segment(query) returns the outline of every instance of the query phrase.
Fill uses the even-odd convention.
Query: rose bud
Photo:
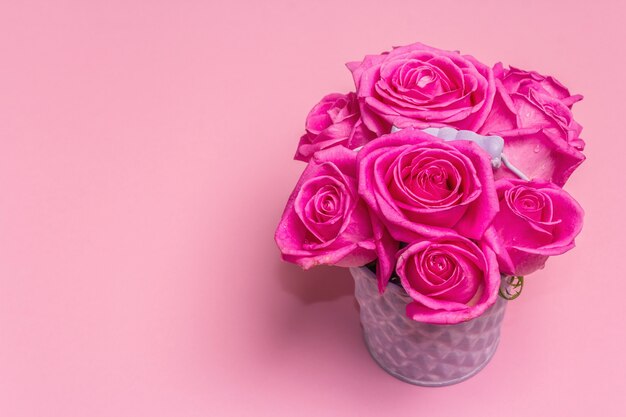
[[[357,191],[356,168],[356,153],[343,147],[335,147],[316,153],[304,171],[289,199],[275,234],[275,239],[285,261],[295,263],[306,269],[322,264],[349,267],[364,265],[376,259],[376,246],[367,208],[359,198]]]
[[[493,226],[486,232],[486,238],[497,254],[501,272],[512,275],[526,275],[544,267],[545,262],[549,256],[563,254],[575,246],[574,240],[581,230],[583,221],[583,211],[579,204],[566,192],[554,184],[540,181],[527,182],[519,179],[502,179],[495,182],[500,202],[500,210],[493,222]]]
[[[481,247],[467,239],[453,233],[436,238],[419,240],[403,249],[397,261],[397,271],[403,287],[413,300],[406,308],[407,316],[417,321],[436,324],[453,324],[463,322],[479,316],[495,303],[500,283],[500,275],[495,254],[487,245],[481,243]]]

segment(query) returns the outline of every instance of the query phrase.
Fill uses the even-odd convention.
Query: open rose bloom
[[[381,298],[392,289],[403,298],[404,318],[421,324],[454,325],[481,318],[496,304],[500,295],[506,299],[512,282],[519,290],[524,277],[544,267],[549,257],[570,251],[582,227],[583,209],[562,187],[585,159],[581,125],[573,117],[573,107],[583,96],[573,94],[554,77],[497,63],[491,67],[468,55],[415,43],[346,64],[355,82],[354,92],[326,94],[312,109],[305,122],[306,131],[296,147],[295,159],[308,163],[288,202],[275,235],[284,260],[309,268],[321,264],[358,268],[367,271]]]

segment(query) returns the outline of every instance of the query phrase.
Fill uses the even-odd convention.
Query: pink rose
[[[295,263],[306,269],[321,264],[349,267],[361,266],[376,259],[376,246],[373,239],[373,233],[367,209],[357,194],[356,166],[356,153],[340,146],[317,152],[304,171],[289,199],[275,234],[275,239],[284,260]]]
[[[388,53],[366,56],[362,62],[351,62],[346,65],[352,71],[357,89],[357,94],[361,107],[362,119],[367,127],[379,135],[390,132],[392,125],[402,128],[410,126],[423,128],[431,126],[436,127],[448,126],[475,131],[482,125],[491,107],[495,91],[494,77],[491,69],[470,56],[434,48],[418,43],[396,48]]]
[[[446,142],[422,131],[410,128],[383,136],[366,145],[358,154],[359,176],[359,192],[374,214],[383,221],[393,237],[399,241],[410,242],[421,236],[439,236],[447,233],[450,228],[467,237],[480,239],[494,217],[498,207],[489,155],[473,142],[462,140]]]
[[[400,253],[396,268],[403,287],[414,301],[407,306],[407,316],[417,321],[438,324],[453,324],[463,322],[479,316],[495,303],[501,279],[496,258],[492,250],[483,243],[480,247],[467,239],[452,233],[437,238],[420,240],[408,246]]]
[[[575,247],[574,240],[581,230],[583,221],[583,211],[579,204],[566,192],[554,184],[540,181],[526,181],[518,179],[502,179],[495,182],[500,202],[500,210],[493,222],[493,226],[484,234],[498,256],[501,272],[512,275],[526,275],[544,267],[545,262],[549,256],[562,254]]]
[[[312,108],[307,117],[305,125],[307,131],[301,138],[294,159],[308,161],[316,151],[334,146],[341,145],[349,149],[360,147],[376,136],[362,124],[357,98],[354,92],[346,94],[333,93],[323,97],[321,101]]]
[[[562,187],[573,171],[586,159],[582,153],[584,142],[579,136],[582,128],[574,119],[571,110],[571,105],[583,97],[579,95],[571,96],[568,90],[552,77],[545,77],[535,72],[527,72],[513,68],[505,71],[500,63],[493,68],[496,79],[496,95],[490,114],[478,133],[502,136],[505,141],[504,156],[528,177],[551,181]],[[513,178],[516,176],[503,166],[496,174],[496,178]]]

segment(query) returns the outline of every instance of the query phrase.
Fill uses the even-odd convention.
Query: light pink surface
[[[626,348],[624,256],[625,245],[624,134],[626,83],[622,2],[525,1],[506,4],[501,1],[360,1],[344,2],[80,2],[4,2],[0,7],[0,300],[0,415],[9,417],[86,416],[394,416],[622,416],[626,405]],[[325,268],[306,272],[280,262],[272,237],[283,206],[304,165],[292,159],[308,110],[327,92],[348,90],[353,82],[343,63],[390,47],[418,40],[437,47],[463,50],[490,64],[496,60],[553,75],[586,99],[575,107],[576,117],[584,126],[587,159],[565,188],[580,201],[588,216],[576,250],[548,262],[547,268],[527,280],[523,295],[507,308],[499,351],[484,371],[464,384],[440,389],[416,388],[388,376],[371,360],[362,341],[349,271]]]

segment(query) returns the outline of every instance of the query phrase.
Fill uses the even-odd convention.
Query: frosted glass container
[[[440,325],[417,322],[407,317],[405,312],[406,306],[411,300],[401,286],[390,283],[382,296],[378,291],[376,277],[368,268],[349,268],[355,281],[355,295],[360,307],[360,318],[366,345],[373,359],[387,372],[395,377],[412,384],[423,386],[445,386],[461,382],[473,376],[486,366],[495,353],[499,340],[501,323],[505,312],[506,300],[498,297],[497,302],[482,315],[467,322],[451,325]]]

